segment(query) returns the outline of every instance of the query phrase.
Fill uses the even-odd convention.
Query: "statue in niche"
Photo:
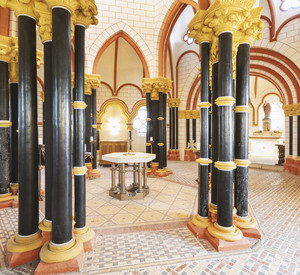
[[[267,131],[267,132],[271,131],[271,120],[270,116],[271,110],[271,106],[269,102],[265,101],[263,105],[263,108],[265,116],[262,121],[263,121],[263,131]]]

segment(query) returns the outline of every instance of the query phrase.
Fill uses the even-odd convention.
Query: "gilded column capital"
[[[190,29],[189,37],[194,38],[196,43],[199,44],[203,42],[210,42],[212,41],[213,29],[208,27],[203,24],[204,22],[205,17],[207,14],[207,12],[203,10],[199,10],[196,14],[192,19],[188,25],[189,31]]]
[[[209,28],[213,28],[215,34],[218,35],[223,32],[231,32],[233,33],[240,29],[242,23],[246,21],[251,15],[250,10],[255,4],[256,0],[215,0],[208,9],[204,21],[204,25]]]
[[[100,87],[101,82],[100,81],[100,75],[92,74],[85,74],[85,95],[92,95],[92,91],[93,87],[95,89],[99,87]]]
[[[16,16],[18,17],[20,15],[27,15],[35,19],[37,18],[37,15],[35,9],[35,0],[0,0],[0,6],[2,6],[4,8],[9,8],[14,11]]]
[[[284,111],[286,117],[287,116],[293,116],[300,115],[300,103],[296,103],[296,104],[283,105],[282,107]]]
[[[143,78],[142,81],[142,89],[145,94],[147,93],[151,93],[152,89],[153,79],[149,78]]]
[[[43,44],[46,41],[52,40],[52,12],[48,5],[47,5],[44,1],[40,0],[38,2],[37,0],[35,6],[38,19],[37,22],[38,27],[40,36]]]
[[[153,90],[156,90],[158,92],[168,93],[172,88],[172,85],[173,81],[163,77],[156,77],[158,78],[153,78]]]
[[[174,107],[172,108],[176,107],[180,107],[179,106],[181,102],[182,101],[178,98],[168,98],[167,102],[168,104],[168,106],[169,108]]]
[[[172,88],[172,80],[162,77],[159,77],[155,78],[143,78],[142,83],[142,88],[145,94],[146,93],[151,93],[151,100],[159,100],[159,92],[168,93]]]
[[[76,25],[82,25],[86,28],[88,28],[90,24],[95,25],[99,24],[98,23],[98,19],[96,17],[96,16],[98,13],[97,7],[94,0],[83,0],[85,1],[80,1],[80,6],[75,10],[74,23]]]
[[[253,44],[255,40],[260,40],[263,38],[263,34],[261,32],[264,27],[264,23],[260,19],[262,11],[262,10],[261,6],[260,8],[255,8],[250,11],[251,15],[249,19],[242,24],[241,34],[240,43],[246,43]]]
[[[9,37],[0,35],[0,60],[8,63],[13,62],[17,62],[18,58],[18,41],[16,37]]]
[[[101,82],[100,78],[101,79],[100,75],[96,74],[91,74],[89,80],[91,84],[91,88],[95,89],[100,87],[101,83]]]

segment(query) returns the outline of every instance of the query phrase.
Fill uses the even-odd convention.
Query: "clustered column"
[[[243,232],[233,224],[233,170],[238,166],[236,174],[235,203],[238,209],[238,224],[240,228],[250,228],[255,226],[255,221],[248,216],[248,175],[247,170],[249,165],[247,148],[248,138],[248,130],[247,115],[249,99],[249,46],[254,40],[262,38],[261,31],[264,25],[260,20],[261,8],[251,9],[256,1],[231,1],[230,6],[224,7],[222,0],[215,0],[206,12],[199,10],[189,25],[190,34],[201,47],[201,157],[198,161],[200,164],[199,215],[193,219],[195,225],[199,228],[207,227],[208,233],[218,239],[229,241],[237,241],[243,239]],[[212,160],[209,159],[208,141],[209,137],[209,87],[208,83],[209,75],[210,70],[212,93]],[[233,95],[233,81],[235,69],[235,59],[239,44],[238,65],[236,69],[237,73],[237,85],[236,127],[234,126],[233,107],[236,101]],[[208,207],[208,165],[213,161],[211,203]],[[212,218],[210,225],[205,219],[209,214]],[[233,131],[236,129],[234,142]],[[227,12],[223,12],[224,8]]]
[[[69,271],[71,265],[72,271],[79,271],[79,262],[73,259],[83,252],[83,245],[87,240],[88,234],[74,234],[78,236],[73,238],[72,203],[72,164],[71,107],[71,35],[73,30],[73,23],[87,27],[91,24],[98,24],[96,19],[97,7],[93,1],[76,1],[64,2],[57,0],[35,1],[31,0],[23,2],[12,0],[0,5],[14,10],[18,20],[18,58],[19,74],[18,116],[19,124],[19,203],[18,234],[10,239],[5,248],[9,265],[11,267],[36,259],[40,253],[40,262],[36,270],[37,273],[51,272],[62,273]],[[45,219],[40,225],[44,235],[42,239],[38,226],[39,217],[38,202],[38,154],[37,107],[37,67],[41,62],[40,52],[36,58],[36,26],[37,22],[44,47],[45,55],[45,111],[47,115],[45,119],[46,189],[46,204]],[[76,81],[79,77],[83,80],[84,56],[84,44],[77,48],[82,62],[78,62]],[[75,119],[81,120],[75,132],[82,133],[84,128],[83,117],[84,112],[75,111]],[[79,217],[75,214],[77,229],[89,228],[85,225],[85,217]],[[82,163],[84,150],[82,142],[78,142],[75,155],[82,155],[81,161]],[[79,187],[80,200],[84,205],[76,208],[85,208],[85,194]],[[44,234],[49,228],[48,242]],[[79,79],[80,93],[84,88]],[[82,188],[82,180],[80,184]]]
[[[0,56],[0,155],[1,153],[0,160],[0,198],[2,199],[6,198],[11,200],[12,198],[9,193],[10,173],[10,128],[12,124],[9,118],[9,77],[8,62],[10,62],[9,48],[11,45],[11,38],[4,36],[0,36],[0,44],[1,48],[7,48],[7,51],[1,53]]]
[[[172,87],[172,82],[165,78],[161,77],[157,77],[152,79],[144,78],[142,83],[143,89],[146,94],[146,100],[148,109],[146,114],[151,117],[147,117],[147,131],[149,131],[145,137],[150,139],[146,141],[146,146],[150,147],[150,149],[156,156],[155,160],[151,164],[153,173],[158,176],[165,176],[172,173],[167,167],[167,161],[166,138],[166,114],[167,94]],[[149,150],[147,148],[147,153]]]
[[[300,175],[300,102],[295,104],[283,105],[283,109],[285,113],[286,119],[285,123],[286,125],[286,158],[284,166],[285,170],[296,175]]]
[[[169,98],[167,101],[169,109],[169,131],[169,147],[167,159],[170,160],[179,160],[180,158],[178,147],[178,108],[180,104],[180,99],[178,98]]]
[[[199,105],[200,109],[201,126],[200,153],[200,158],[196,160],[200,164],[199,171],[199,175],[198,200],[198,214],[193,218],[192,223],[198,227],[203,228],[207,228],[210,224],[210,220],[208,216],[208,202],[209,168],[209,164],[212,163],[209,154],[209,109],[211,105],[209,97],[209,61],[210,41],[210,37],[203,36],[203,40],[200,42],[201,46],[201,101]]]

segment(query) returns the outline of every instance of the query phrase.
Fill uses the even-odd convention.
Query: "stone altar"
[[[145,197],[149,192],[149,188],[147,184],[147,162],[148,162],[156,158],[155,154],[144,153],[140,152],[135,152],[129,153],[117,152],[119,153],[114,153],[103,155],[102,159],[106,161],[110,161],[112,163],[111,172],[111,188],[109,192],[109,195],[120,200],[130,200],[141,199]],[[125,182],[125,172],[133,172],[133,182],[130,186],[126,187]],[[116,172],[118,172],[118,179],[119,183],[116,186]],[[132,170],[126,169],[125,163],[126,165],[127,163],[129,168],[132,167]]]

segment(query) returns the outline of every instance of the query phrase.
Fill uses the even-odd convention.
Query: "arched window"
[[[137,131],[137,135],[140,136],[146,136],[146,120],[147,116],[146,107],[144,106],[140,108],[137,115],[133,120],[133,128]]]

